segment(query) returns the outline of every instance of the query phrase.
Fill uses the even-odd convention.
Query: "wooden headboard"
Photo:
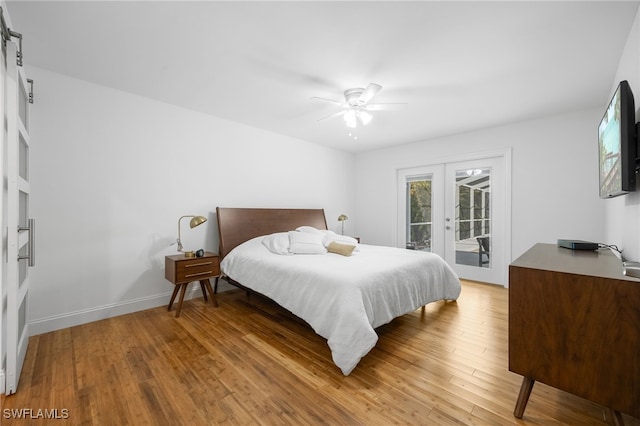
[[[294,230],[300,226],[310,226],[320,229],[328,229],[323,209],[273,209],[251,208],[228,208],[216,207],[219,237],[219,255],[222,260],[232,249],[242,243],[258,236],[279,232],[284,232]]]

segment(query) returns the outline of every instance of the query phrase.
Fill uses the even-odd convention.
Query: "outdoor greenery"
[[[408,243],[414,243],[415,249],[430,249],[431,233],[432,197],[432,184],[431,180],[422,180],[407,183],[409,196],[410,234]]]

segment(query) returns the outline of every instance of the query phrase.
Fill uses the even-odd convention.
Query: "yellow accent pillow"
[[[333,253],[345,256],[350,256],[356,247],[353,245],[338,243],[334,241],[332,241],[327,247],[327,251],[331,253]]]

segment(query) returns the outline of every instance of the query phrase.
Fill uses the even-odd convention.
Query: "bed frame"
[[[327,230],[326,218],[323,209],[275,209],[253,208],[229,208],[217,207],[216,211],[219,236],[219,255],[221,260],[235,247],[253,238],[278,232],[285,232],[293,230],[301,226],[311,226],[317,229]],[[225,281],[250,293],[254,291],[233,280],[229,276],[224,276]],[[217,291],[219,278],[217,276],[214,287],[214,295]]]
[[[327,226],[324,209],[273,209],[251,208],[228,208],[216,207],[219,238],[219,253],[221,260],[234,248],[240,244],[253,238],[263,235],[294,230],[301,226],[310,226],[320,229],[326,230]]]

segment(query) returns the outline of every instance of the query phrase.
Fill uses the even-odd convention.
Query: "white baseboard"
[[[171,292],[139,298],[83,310],[32,320],[29,322],[30,334],[32,336],[87,323],[165,305],[168,305],[171,296]],[[202,296],[201,290],[199,286],[192,286],[185,295],[185,300]],[[1,383],[4,390],[4,379]]]
[[[0,369],[0,395],[5,394],[5,373],[4,369]]]

